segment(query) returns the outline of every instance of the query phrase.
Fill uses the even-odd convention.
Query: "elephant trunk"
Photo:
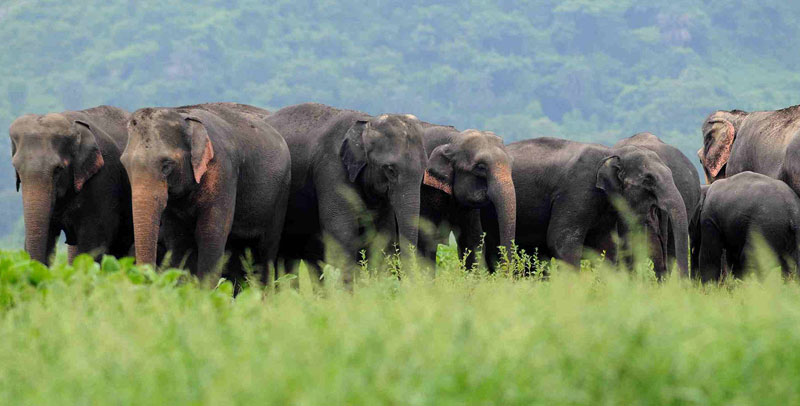
[[[648,217],[648,225],[646,229],[650,255],[657,276],[661,277],[667,270],[669,262],[669,232],[670,226],[669,213],[657,207],[653,206]]]
[[[512,179],[510,166],[504,163],[495,165],[492,170],[488,179],[488,195],[495,207],[498,219],[500,243],[510,252],[512,245],[512,241],[515,237],[516,223],[516,197],[515,188]]]
[[[54,188],[53,181],[49,179],[42,179],[38,180],[28,180],[22,183],[22,194],[24,210],[25,236],[25,248],[32,259],[39,261],[43,263],[47,263],[50,223],[54,201]]]
[[[390,203],[394,211],[397,223],[398,239],[401,248],[407,248],[409,244],[416,247],[418,240],[420,204],[420,194],[421,182],[417,182],[408,187],[395,189],[390,196]]]
[[[681,276],[688,276],[688,220],[685,205],[677,188],[673,183],[669,183],[664,192],[664,196],[661,200],[663,207],[667,212],[672,226],[674,244],[677,263]]]
[[[132,184],[132,206],[134,229],[135,257],[138,264],[155,264],[161,215],[166,206],[167,198],[167,188],[165,184],[161,183],[140,182]]]

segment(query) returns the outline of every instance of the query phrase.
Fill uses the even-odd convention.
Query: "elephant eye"
[[[165,177],[170,175],[173,171],[175,167],[175,165],[174,161],[170,160],[166,160],[162,161],[162,166],[161,171],[162,173]]]
[[[487,173],[488,169],[487,165],[484,163],[479,163],[475,165],[473,171],[479,174],[484,175]]]
[[[388,178],[393,179],[397,177],[397,174],[395,166],[391,164],[386,164],[382,167],[384,172]]]

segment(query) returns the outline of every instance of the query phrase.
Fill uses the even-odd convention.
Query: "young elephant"
[[[540,255],[557,258],[578,266],[585,246],[598,252],[605,251],[612,260],[616,254],[611,235],[621,221],[612,203],[612,197],[622,197],[635,215],[666,244],[671,229],[680,273],[688,276],[688,234],[687,217],[683,200],[673,181],[671,172],[655,152],[642,148],[629,146],[616,148],[545,137],[508,144],[505,148],[513,159],[512,175],[516,193],[517,211],[516,245],[530,253],[537,249]],[[487,227],[487,246],[497,245],[498,237],[493,228]],[[483,224],[493,221],[492,212],[481,210]],[[655,263],[663,264],[656,272],[660,275],[666,271],[666,257]]]
[[[69,261],[78,253],[109,254],[121,257],[127,255],[133,242],[130,191],[125,171],[120,162],[120,156],[127,140],[126,123],[130,113],[111,106],[100,106],[91,109],[41,115],[30,114],[20,117],[11,124],[9,131],[12,147],[12,161],[17,177],[17,190],[22,186],[25,228],[25,248],[33,259],[47,263],[60,233],[64,231],[69,249]]]
[[[729,177],[715,181],[707,190],[701,201],[701,209],[695,214],[699,232],[699,276],[705,282],[721,278],[722,255],[724,250],[728,268],[732,270],[734,276],[741,277],[753,263],[754,233],[758,233],[775,254],[785,274],[796,271],[800,256],[798,227],[800,227],[800,199],[787,184],[758,173],[746,171]]]
[[[268,265],[275,259],[284,220],[290,182],[290,159],[288,147],[281,136],[263,120],[268,111],[249,106],[231,103],[215,103],[173,108],[145,108],[134,112],[128,124],[129,142],[121,158],[130,179],[132,191],[136,257],[138,263],[154,263],[160,224],[164,244],[176,262],[188,257],[188,267],[201,277],[216,267],[227,249],[239,254],[245,246],[252,247],[257,262]]]
[[[430,260],[435,260],[438,243],[445,242],[452,229],[456,237],[459,251],[462,255],[466,249],[474,253],[480,242],[482,231],[480,207],[494,210],[499,220],[487,225],[497,229],[501,245],[509,249],[515,234],[516,216],[516,196],[511,176],[511,158],[505,149],[502,139],[493,133],[474,130],[459,132],[451,127],[426,125],[424,141],[429,156],[428,167],[423,181],[421,215],[435,229],[420,233],[420,249]],[[469,256],[470,262],[475,256]]]

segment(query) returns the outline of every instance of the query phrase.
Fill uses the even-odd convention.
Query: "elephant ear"
[[[452,159],[452,146],[448,144],[437,146],[432,152],[428,162],[428,166],[423,178],[423,184],[427,185],[440,190],[448,194],[452,194],[453,175],[454,171]]]
[[[200,119],[190,116],[186,116],[185,121],[188,127],[187,131],[191,148],[191,160],[194,176],[196,183],[200,183],[201,179],[208,169],[208,164],[214,156],[214,151],[213,146],[208,135],[207,129]]]
[[[610,194],[615,192],[621,189],[624,172],[621,165],[621,157],[614,155],[604,159],[599,166],[596,177],[596,187]]]
[[[21,183],[18,172],[15,169],[16,185],[16,191],[19,192],[20,185]],[[12,158],[16,155],[17,149],[16,143],[14,142],[13,137],[11,140]]]
[[[721,136],[713,138],[711,145],[706,146],[703,156],[704,166],[712,177],[716,177],[722,168],[727,162],[730,156],[732,146],[735,136],[735,128],[730,121],[723,119],[716,119],[710,122],[712,125],[712,131],[722,131]]]
[[[367,128],[368,121],[364,120],[359,120],[350,127],[345,135],[340,150],[340,157],[347,173],[350,182],[355,182],[359,174],[366,164],[367,158],[363,140],[363,135]]]
[[[86,182],[104,166],[104,160],[100,149],[97,143],[94,131],[92,130],[91,125],[84,121],[76,120],[73,124],[74,129],[78,136],[74,158],[72,165],[74,178],[74,187],[77,192],[81,191]]]

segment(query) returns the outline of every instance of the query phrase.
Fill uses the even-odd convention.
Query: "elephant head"
[[[516,216],[516,194],[511,174],[512,170],[512,159],[505,149],[502,139],[491,132],[484,132],[476,130],[466,130],[461,133],[450,143],[438,146],[432,151],[424,179],[424,184],[438,189],[452,196],[462,206],[478,208],[493,204],[498,216],[500,243],[510,250],[512,240],[515,236]]]
[[[636,216],[644,221],[645,227],[651,239],[651,249],[655,248],[657,255],[653,256],[657,274],[661,274],[666,270],[669,235],[671,229],[679,269],[682,275],[688,275],[688,222],[686,210],[683,200],[673,180],[671,171],[655,153],[646,149],[631,146],[615,149],[611,155],[603,160],[597,171],[596,186],[608,195],[622,197]]]
[[[188,115],[169,109],[152,109],[148,108],[135,111],[128,123],[128,144],[120,159],[126,169],[131,185],[135,248],[137,262],[142,264],[155,263],[160,222],[163,211],[166,207],[168,198],[179,198],[197,190],[202,179],[214,157],[214,151],[206,127],[200,118]]]
[[[41,262],[47,262],[50,226],[56,199],[80,192],[88,181],[104,166],[104,159],[95,137],[95,133],[90,123],[71,119],[62,114],[53,113],[44,115],[27,115],[19,118],[12,123],[9,130],[12,147],[12,163],[16,172],[17,191],[22,186],[25,229],[25,247],[32,258]]]
[[[735,139],[737,131],[741,122],[748,113],[740,110],[733,110],[731,111],[717,111],[711,114],[704,122],[702,127],[703,139],[703,148],[697,153],[700,159],[705,173],[706,179],[709,184],[715,180],[725,177],[725,168],[731,153],[732,146]]]
[[[346,171],[349,181],[359,186],[371,200],[388,203],[389,208],[394,216],[396,240],[403,248],[410,244],[416,246],[419,224],[420,202],[420,190],[423,176],[427,161],[422,141],[422,128],[419,120],[412,115],[385,114],[380,116],[358,120],[348,128],[340,148],[340,158]]]

